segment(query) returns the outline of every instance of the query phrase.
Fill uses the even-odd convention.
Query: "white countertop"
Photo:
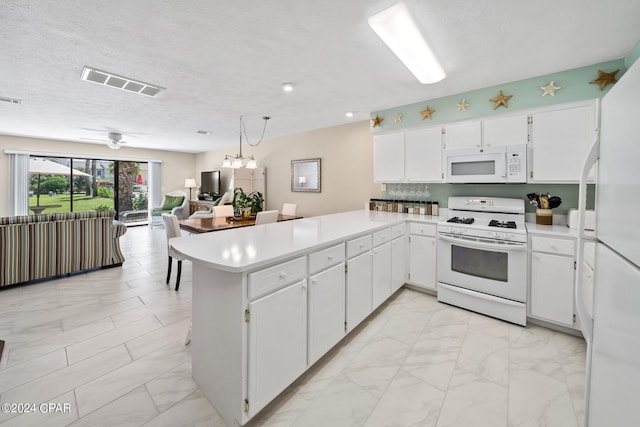
[[[203,264],[211,268],[232,272],[242,272],[251,270],[305,253],[312,249],[326,247],[349,238],[408,221],[436,222],[441,218],[429,216],[375,211],[359,210],[347,212],[280,222],[272,224],[219,231],[193,235],[171,239],[171,245],[174,250],[192,262]]]
[[[559,237],[565,237],[578,238],[578,230],[569,228],[566,224],[564,225],[545,225],[537,224],[534,222],[526,222],[525,224],[529,234],[543,235],[547,235]],[[595,238],[595,231],[586,231],[586,238]]]

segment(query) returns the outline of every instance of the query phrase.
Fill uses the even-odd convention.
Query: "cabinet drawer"
[[[342,261],[345,259],[345,244],[340,244],[314,253],[309,255],[309,274],[314,274],[319,271],[325,269]]]
[[[410,225],[410,234],[413,234],[426,236],[435,237],[436,233],[436,224],[411,222]]]
[[[367,235],[360,238],[355,239],[347,242],[347,247],[346,251],[347,255],[347,258],[351,258],[368,251],[371,249],[372,245],[371,235]]]
[[[373,233],[372,237],[373,243],[373,247],[375,247],[387,242],[391,241],[391,228],[388,228],[383,230]]]
[[[547,252],[559,255],[575,256],[574,240],[543,237],[537,236],[531,236],[531,245],[532,251],[541,252]]]
[[[393,226],[391,230],[392,238],[393,239],[404,236],[406,233],[406,226],[403,222],[403,224],[400,224]]]
[[[248,298],[252,300],[270,293],[289,284],[300,280],[306,276],[306,257],[299,258],[248,274]]]

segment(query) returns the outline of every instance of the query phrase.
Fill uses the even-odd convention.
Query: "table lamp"
[[[189,188],[190,191],[189,198],[191,201],[192,195],[192,188],[198,187],[197,186],[195,179],[191,178],[187,178],[186,180],[185,178],[185,185],[184,183],[185,188]]]

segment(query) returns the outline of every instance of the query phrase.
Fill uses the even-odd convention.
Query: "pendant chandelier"
[[[236,156],[230,155],[226,155],[222,163],[222,168],[231,168],[236,169],[244,167],[248,169],[253,169],[257,168],[257,164],[253,156],[243,157],[242,152],[242,141],[243,133],[248,144],[254,147],[258,145],[262,142],[265,133],[267,122],[271,117],[263,116],[264,124],[263,130],[260,139],[254,144],[249,143],[249,140],[246,133],[246,130],[242,116],[240,116],[239,122],[239,152]]]

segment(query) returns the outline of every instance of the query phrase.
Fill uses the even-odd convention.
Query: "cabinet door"
[[[404,182],[404,132],[399,133],[380,135],[375,135],[373,138],[374,182]]]
[[[574,258],[543,253],[531,252],[531,264],[530,315],[573,327],[574,301]]]
[[[533,115],[532,130],[532,149],[530,175],[530,182],[578,182],[583,162],[590,147],[596,137],[595,112],[595,105],[590,105],[538,113]]]
[[[405,284],[407,280],[407,259],[406,257],[408,241],[408,236],[402,236],[391,241],[391,257],[392,261],[391,268],[391,293],[393,293]]]
[[[372,256],[371,252],[367,252],[347,261],[346,288],[346,312],[347,330],[349,331],[354,328],[372,312]]]
[[[406,178],[407,182],[442,182],[443,177],[442,136],[442,128],[440,126],[412,131],[407,131],[405,135],[405,150]]]
[[[519,144],[528,144],[528,116],[524,115],[515,116],[500,118],[488,119],[483,121],[483,145],[488,147],[491,146],[501,146]]]
[[[344,336],[345,308],[345,264],[341,263],[309,278],[309,302],[308,306],[309,332],[308,342],[309,346],[309,365],[311,365],[334,346]]]
[[[251,403],[249,416],[255,414],[281,392],[305,370],[307,365],[307,282],[305,280],[249,303],[250,318],[248,326],[248,398]]]
[[[391,292],[391,242],[388,242],[373,249],[373,271],[372,294],[372,308],[375,309],[390,296]]]
[[[435,238],[416,235],[411,235],[409,247],[410,254],[409,277],[409,283],[430,290],[436,290],[436,259]]]
[[[475,148],[481,146],[481,121],[475,121],[473,122],[468,122],[446,125],[445,128],[444,140],[446,149]]]

